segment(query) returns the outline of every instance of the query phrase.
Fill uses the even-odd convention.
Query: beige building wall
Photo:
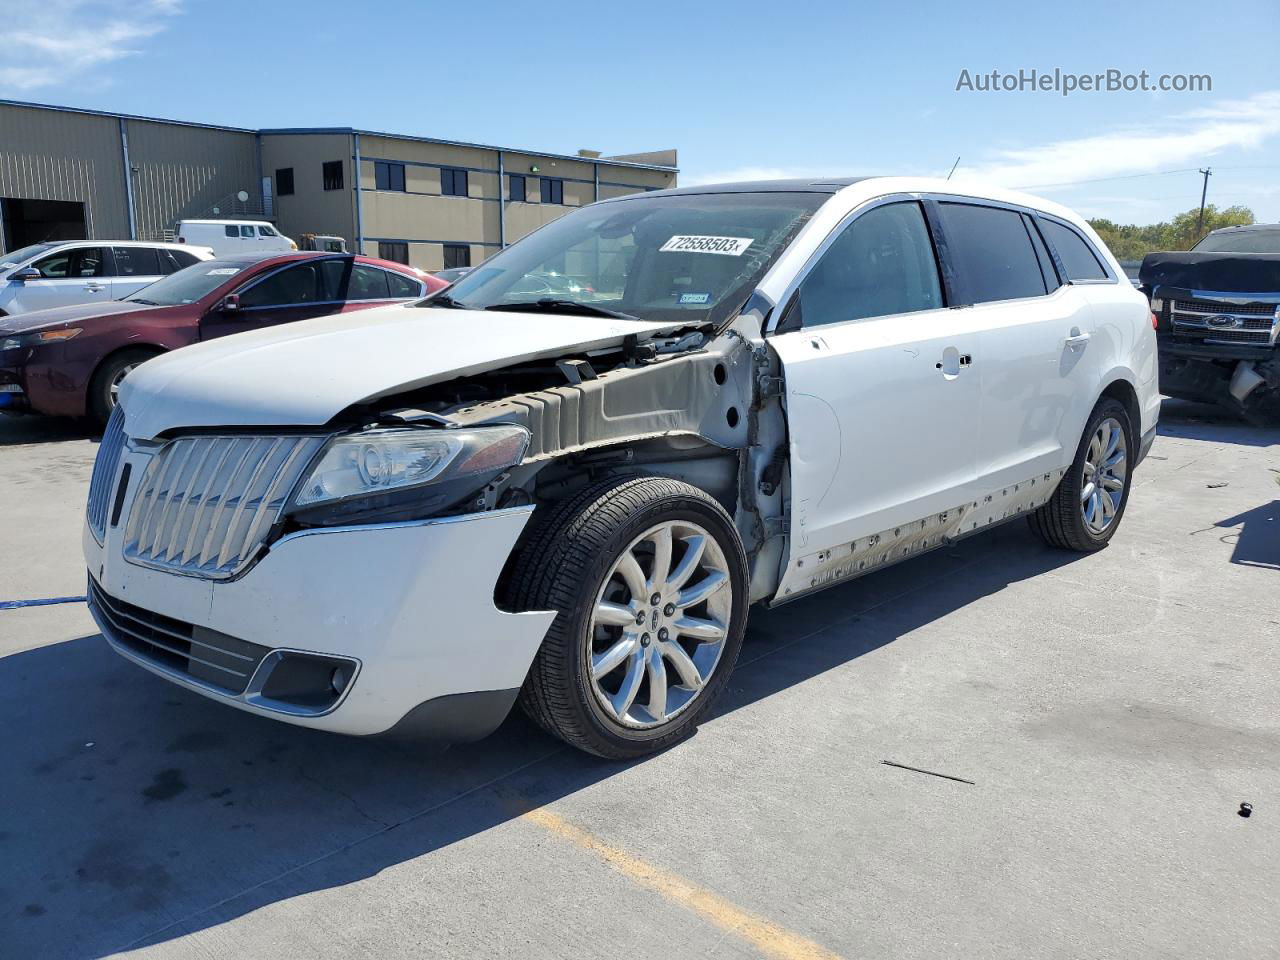
[[[342,236],[353,250],[356,235],[354,206],[353,145],[351,134],[343,133],[316,133],[312,134],[262,134],[262,174],[272,178],[277,224],[280,231],[296,241],[304,233]],[[323,186],[323,164],[331,161],[341,161],[343,165],[343,188],[336,190],[325,190]],[[280,197],[276,180],[277,170],[292,167],[294,178],[294,195]]]
[[[24,199],[72,201],[85,204],[85,225],[88,238],[127,238],[129,229],[123,159],[117,118],[0,104],[0,197]]]
[[[656,171],[566,157],[549,158],[520,152],[409,140],[361,133],[361,207],[365,254],[377,255],[379,241],[406,242],[411,264],[427,271],[444,267],[444,244],[464,244],[470,247],[473,266],[500,250],[503,236],[508,244],[578,207],[595,201],[598,187],[600,199],[675,185],[676,171]],[[379,161],[405,164],[405,191],[377,191],[375,165]],[[468,197],[441,195],[441,168],[456,167],[467,170]],[[563,180],[563,204],[542,204],[540,179],[551,178]],[[510,200],[509,186],[511,174],[526,176],[526,200]],[[500,221],[505,210],[505,232]]]

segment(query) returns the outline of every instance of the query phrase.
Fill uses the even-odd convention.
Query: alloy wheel
[[[1127,478],[1126,443],[1124,429],[1117,419],[1109,417],[1099,423],[1089,444],[1084,461],[1080,498],[1082,514],[1087,529],[1096,536],[1104,533],[1117,517],[1123,500]]]
[[[703,691],[719,663],[726,644],[733,603],[733,587],[728,563],[717,541],[702,527],[687,520],[661,522],[634,540],[614,562],[597,598],[589,626],[586,668],[595,699],[608,717],[627,728],[653,728],[669,722],[687,709]]]
[[[112,379],[109,385],[108,390],[109,408],[113,409],[118,402],[118,396],[121,383],[130,372],[140,365],[139,363],[130,363],[121,368]]]

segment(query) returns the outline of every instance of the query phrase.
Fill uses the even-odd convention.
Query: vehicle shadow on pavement
[[[463,840],[632,767],[579,754],[542,733],[517,712],[488,740],[440,751],[413,744],[346,738],[300,729],[235,711],[170,685],[122,660],[96,634],[0,658],[0,810],[0,940],[9,956],[100,957],[128,947],[166,942],[303,894],[350,884]],[[1074,561],[1075,555],[1049,550],[1017,522],[859,581],[753,616],[737,671],[712,723],[731,723],[733,712],[862,656],[1008,585]]]
[[[1263,447],[1280,444],[1280,428],[1264,428],[1251,425],[1220,407],[1169,398],[1165,398],[1162,403],[1158,433],[1162,436]]]
[[[1234,543],[1231,563],[1270,568],[1280,570],[1280,499],[1260,506],[1217,522],[1211,530],[1221,530],[1220,539],[1226,543]],[[1201,534],[1208,531],[1195,531]]]
[[[17,416],[0,414],[0,447],[83,439],[99,439],[102,433],[88,420],[39,416]]]

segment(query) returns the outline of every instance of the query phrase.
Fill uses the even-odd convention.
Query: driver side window
[[[98,277],[103,275],[103,257],[101,248],[76,248],[49,255],[31,265],[40,272],[43,277],[53,279]]]
[[[873,208],[850,223],[825,252],[799,286],[796,302],[789,312],[800,310],[799,326],[809,327],[935,309],[944,306],[938,268],[931,239],[920,205],[915,202],[897,202]]]
[[[284,269],[264,279],[240,294],[241,309],[274,307],[310,303],[320,300],[316,265],[308,263]]]

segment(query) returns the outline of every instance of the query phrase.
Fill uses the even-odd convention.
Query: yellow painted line
[[[611,845],[544,808],[526,812],[522,818],[598,856],[619,873],[706,919],[717,927],[742,939],[768,957],[778,960],[840,960],[839,955],[804,937],[743,909],[722,897],[679,876],[645,862]]]

